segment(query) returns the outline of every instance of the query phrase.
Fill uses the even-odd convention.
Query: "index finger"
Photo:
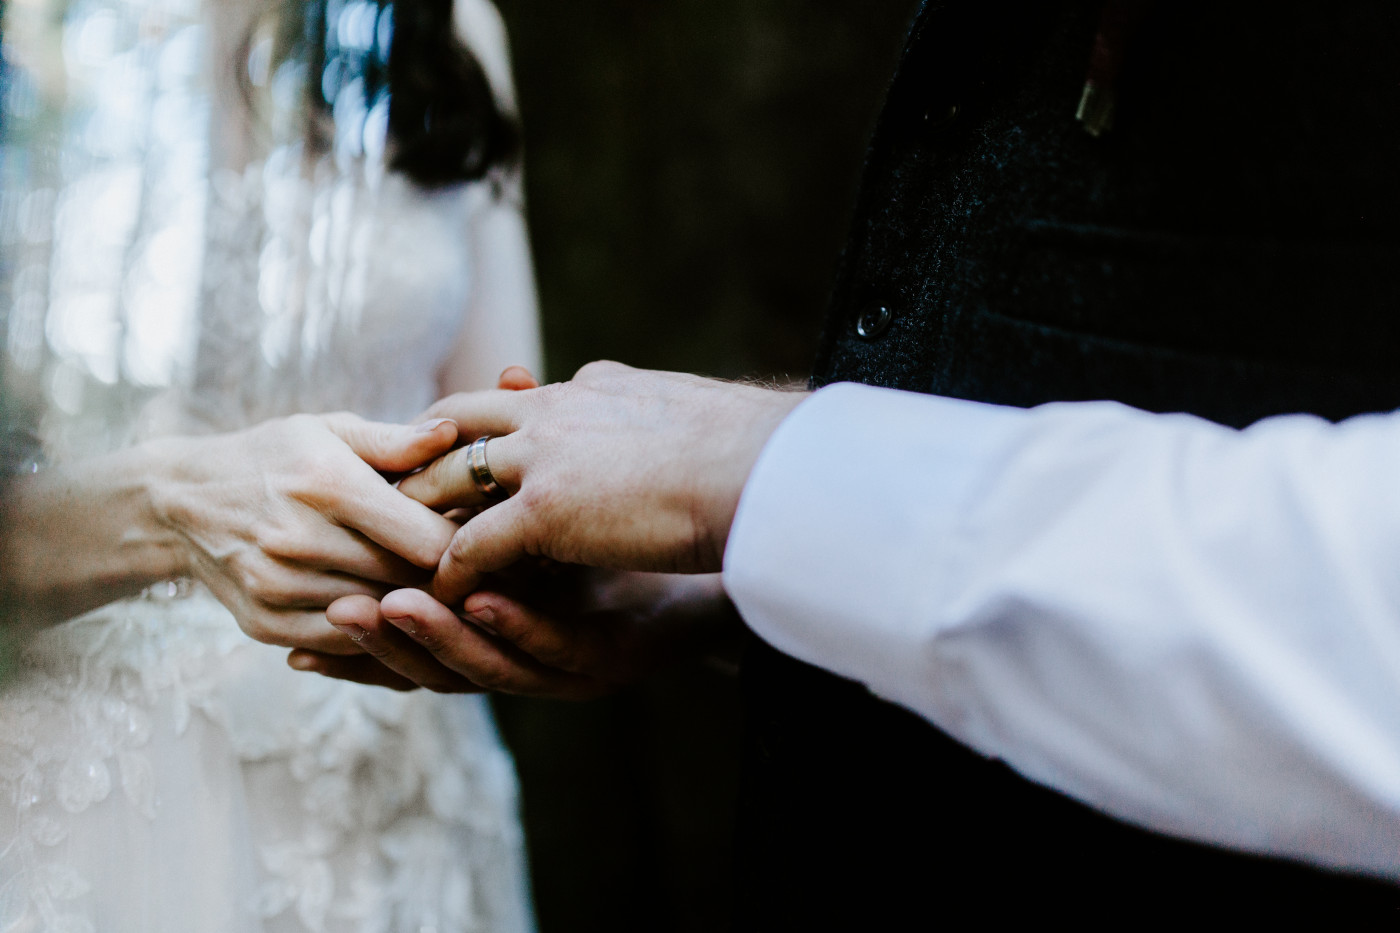
[[[538,389],[498,390],[459,393],[439,400],[418,417],[419,421],[448,417],[457,423],[460,437],[470,439],[488,435],[498,436],[511,433],[518,429],[525,409]]]
[[[457,529],[457,525],[425,506],[398,492],[367,464],[357,460],[358,468],[353,468],[357,482],[348,494],[335,497],[327,511],[331,518],[358,531],[379,545],[424,569],[434,569]]]

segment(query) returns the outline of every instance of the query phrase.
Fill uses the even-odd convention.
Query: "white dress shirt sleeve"
[[[842,384],[821,391],[799,406],[770,439],[745,488],[725,555],[724,584],[752,629],[780,650],[859,682],[918,713],[971,747],[1004,760],[1026,776],[1137,824],[1190,838],[1400,878],[1400,415],[1363,416],[1335,426],[1308,416],[1279,416],[1240,432],[1184,415],[1152,415],[1111,403],[1068,403],[1021,410]]]

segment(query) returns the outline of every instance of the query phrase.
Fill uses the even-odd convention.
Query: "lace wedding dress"
[[[382,168],[385,100],[367,100],[346,60],[384,52],[386,13],[374,2],[327,3],[332,52],[325,74],[307,76],[305,62],[271,63],[255,28],[243,51],[227,24],[257,21],[249,0],[84,0],[63,4],[32,1],[6,4],[6,133],[0,218],[8,312],[5,359],[14,386],[36,386],[48,409],[42,432],[49,458],[76,458],[153,434],[228,429],[291,412],[348,409],[382,420],[407,420],[437,396],[436,372],[471,308],[472,238],[484,215],[513,198],[509,177],[426,192]],[[282,650],[251,643],[202,585],[176,580],[33,636],[6,669],[0,697],[0,933],[175,933],[329,931],[364,933],[514,933],[531,929],[514,772],[483,698],[394,693],[293,672]],[[499,21],[483,0],[458,0],[457,22],[504,96],[504,50]],[[325,154],[308,154],[297,129],[307,80],[321,80],[334,113],[334,143]],[[264,119],[252,122],[217,67],[219,45],[241,49]]]

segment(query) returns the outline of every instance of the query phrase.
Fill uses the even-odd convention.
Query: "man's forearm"
[[[1282,417],[1241,433],[1185,416],[1155,416],[1107,403],[1057,405],[1026,411],[844,385],[826,390],[797,410],[774,435],[750,479],[727,547],[725,582],[747,622],[775,647],[864,683],[985,753],[1003,758],[1026,775],[1130,820],[1174,834],[1395,876],[1400,840],[1400,591],[1393,565],[1400,554],[1400,415],[1360,419],[1335,427],[1307,417]],[[867,464],[858,477],[832,451],[833,436]]]

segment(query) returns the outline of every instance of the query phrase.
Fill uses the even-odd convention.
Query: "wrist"
[[[593,600],[599,606],[612,608],[611,616],[628,620],[625,635],[617,640],[615,651],[619,683],[630,683],[680,663],[720,660],[722,668],[730,668],[742,643],[743,626],[726,594],[719,574],[678,574],[643,572],[590,572],[594,587]]]
[[[141,590],[152,584],[184,575],[189,567],[183,537],[161,519],[157,503],[163,484],[160,458],[144,445],[97,458],[64,464],[18,478],[7,491],[7,521],[0,532],[0,588],[27,620],[42,623],[61,621]]]
[[[778,427],[796,407],[809,397],[811,393],[754,388],[746,388],[751,395],[744,410],[735,423],[738,428],[731,433],[731,443],[724,455],[728,470],[719,471],[724,480],[716,486],[707,506],[710,549],[714,557],[714,570],[721,568],[727,543],[743,491],[765,446]]]
[[[190,510],[185,504],[189,497],[183,493],[193,477],[193,452],[199,441],[187,438],[161,438],[132,449],[133,460],[130,486],[140,520],[138,526],[148,546],[151,565],[160,568],[158,580],[192,575],[196,564],[194,547],[189,534]]]

